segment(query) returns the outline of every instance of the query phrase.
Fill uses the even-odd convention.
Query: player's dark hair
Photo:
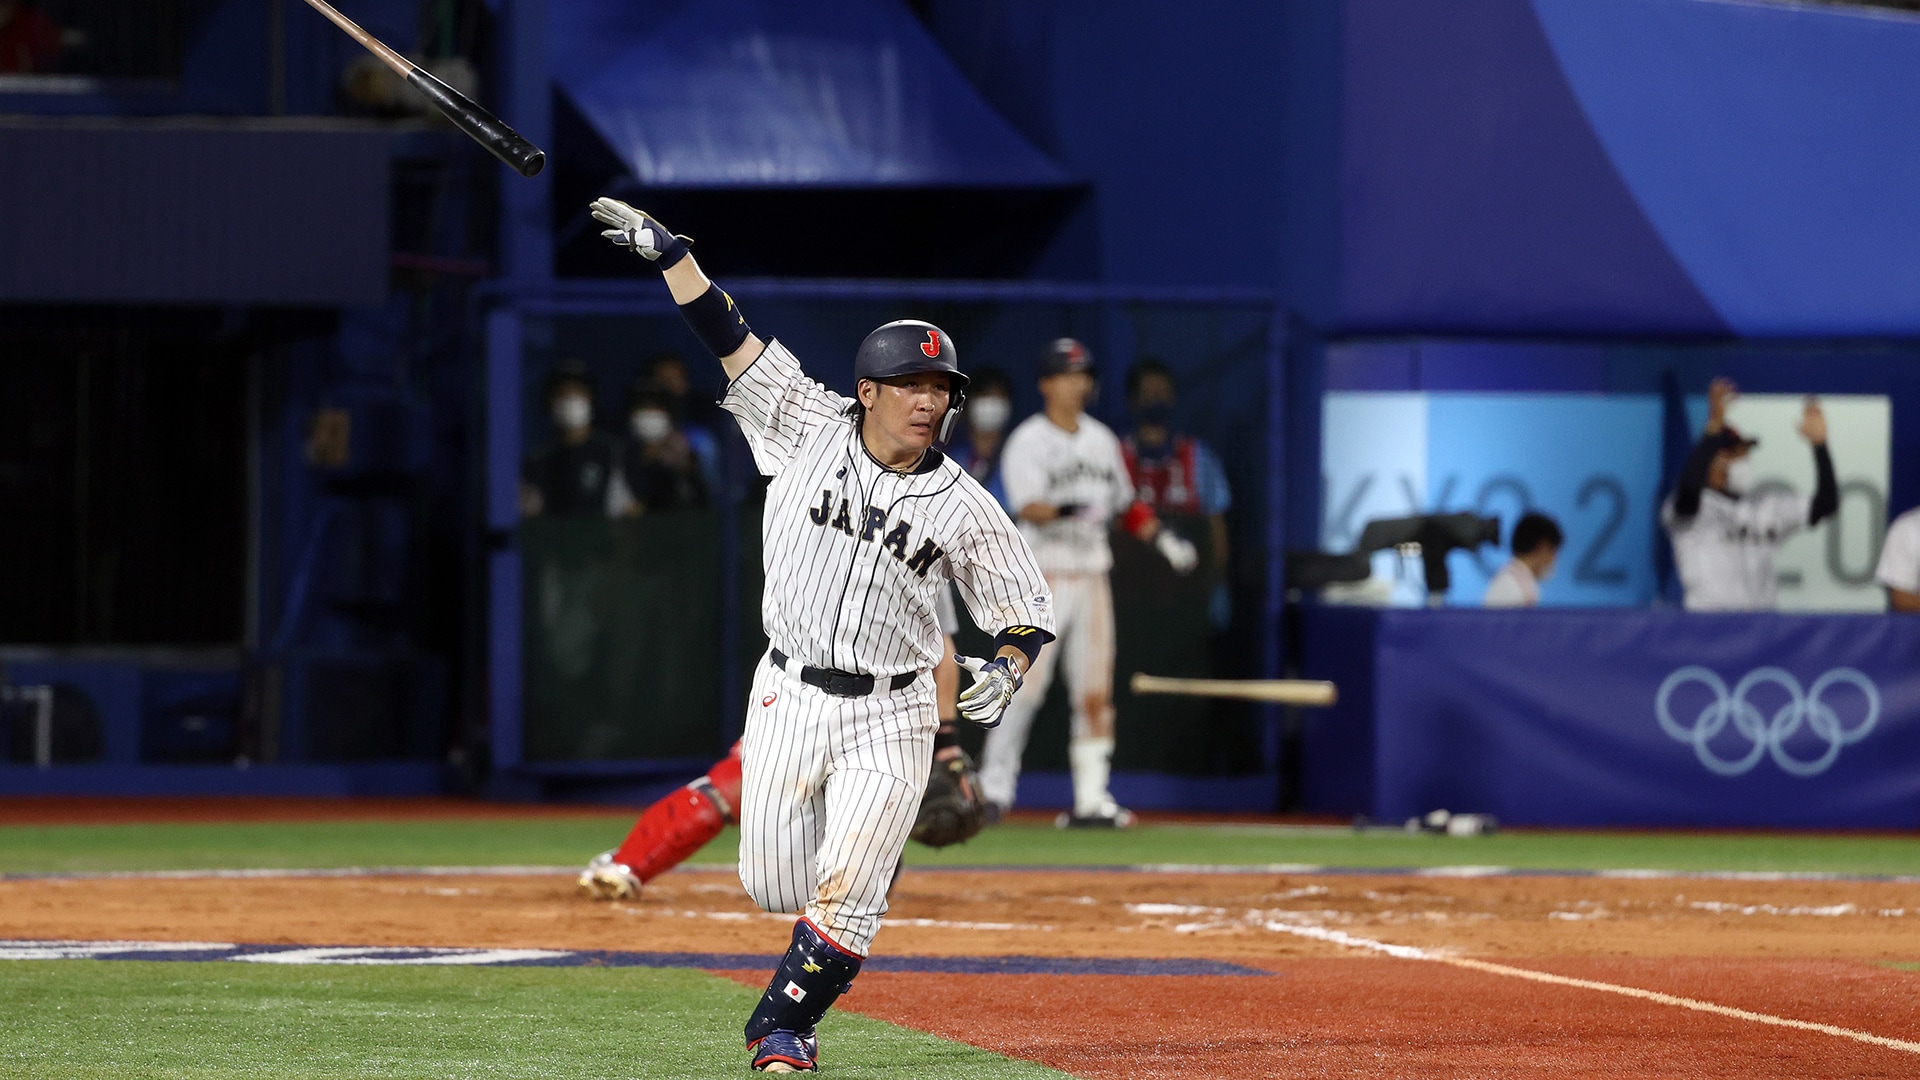
[[[1530,554],[1544,545],[1557,548],[1563,545],[1564,537],[1560,526],[1549,516],[1536,512],[1529,512],[1521,517],[1514,527],[1511,545],[1514,556]]]
[[[1153,357],[1142,357],[1128,367],[1125,377],[1125,397],[1131,402],[1137,398],[1141,384],[1147,377],[1157,375],[1164,378],[1177,389],[1177,381],[1171,368],[1161,360]]]

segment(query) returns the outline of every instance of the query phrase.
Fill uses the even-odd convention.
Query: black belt
[[[800,680],[835,696],[854,697],[872,695],[876,685],[876,676],[802,665],[798,673]],[[918,677],[919,672],[907,672],[891,677],[888,686],[889,691],[899,691],[912,685]],[[778,649],[772,649],[770,655],[774,665],[792,674],[789,657]]]

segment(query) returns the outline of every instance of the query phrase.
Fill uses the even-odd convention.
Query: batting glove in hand
[[[690,238],[673,234],[649,215],[619,200],[603,197],[590,204],[592,217],[609,226],[601,235],[616,244],[633,250],[651,262],[658,269],[664,271],[677,263],[689,253]]]
[[[966,719],[988,728],[997,726],[1005,710],[1022,684],[1023,678],[1010,659],[1002,657],[989,661],[958,655],[956,663],[974,674],[973,684],[958,697],[958,710]]]
[[[1166,559],[1175,572],[1182,575],[1190,574],[1198,565],[1197,551],[1194,545],[1170,529],[1163,526],[1156,535],[1153,542],[1155,547]]]

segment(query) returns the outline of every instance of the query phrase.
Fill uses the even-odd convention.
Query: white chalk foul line
[[[1313,925],[1270,920],[1264,924],[1268,930],[1379,952],[1399,958],[1439,963],[1487,973],[1614,994],[1757,1023],[1819,1033],[1920,1055],[1920,1043],[1827,1024],[1771,1015],[1672,994],[1594,980],[1559,975],[1364,938],[1341,931]]]

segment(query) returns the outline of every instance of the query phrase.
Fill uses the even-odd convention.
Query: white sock
[[[1071,740],[1069,747],[1069,754],[1074,794],[1074,814],[1086,816],[1100,813],[1111,800],[1108,788],[1111,758],[1116,744],[1113,738],[1085,737]]]

